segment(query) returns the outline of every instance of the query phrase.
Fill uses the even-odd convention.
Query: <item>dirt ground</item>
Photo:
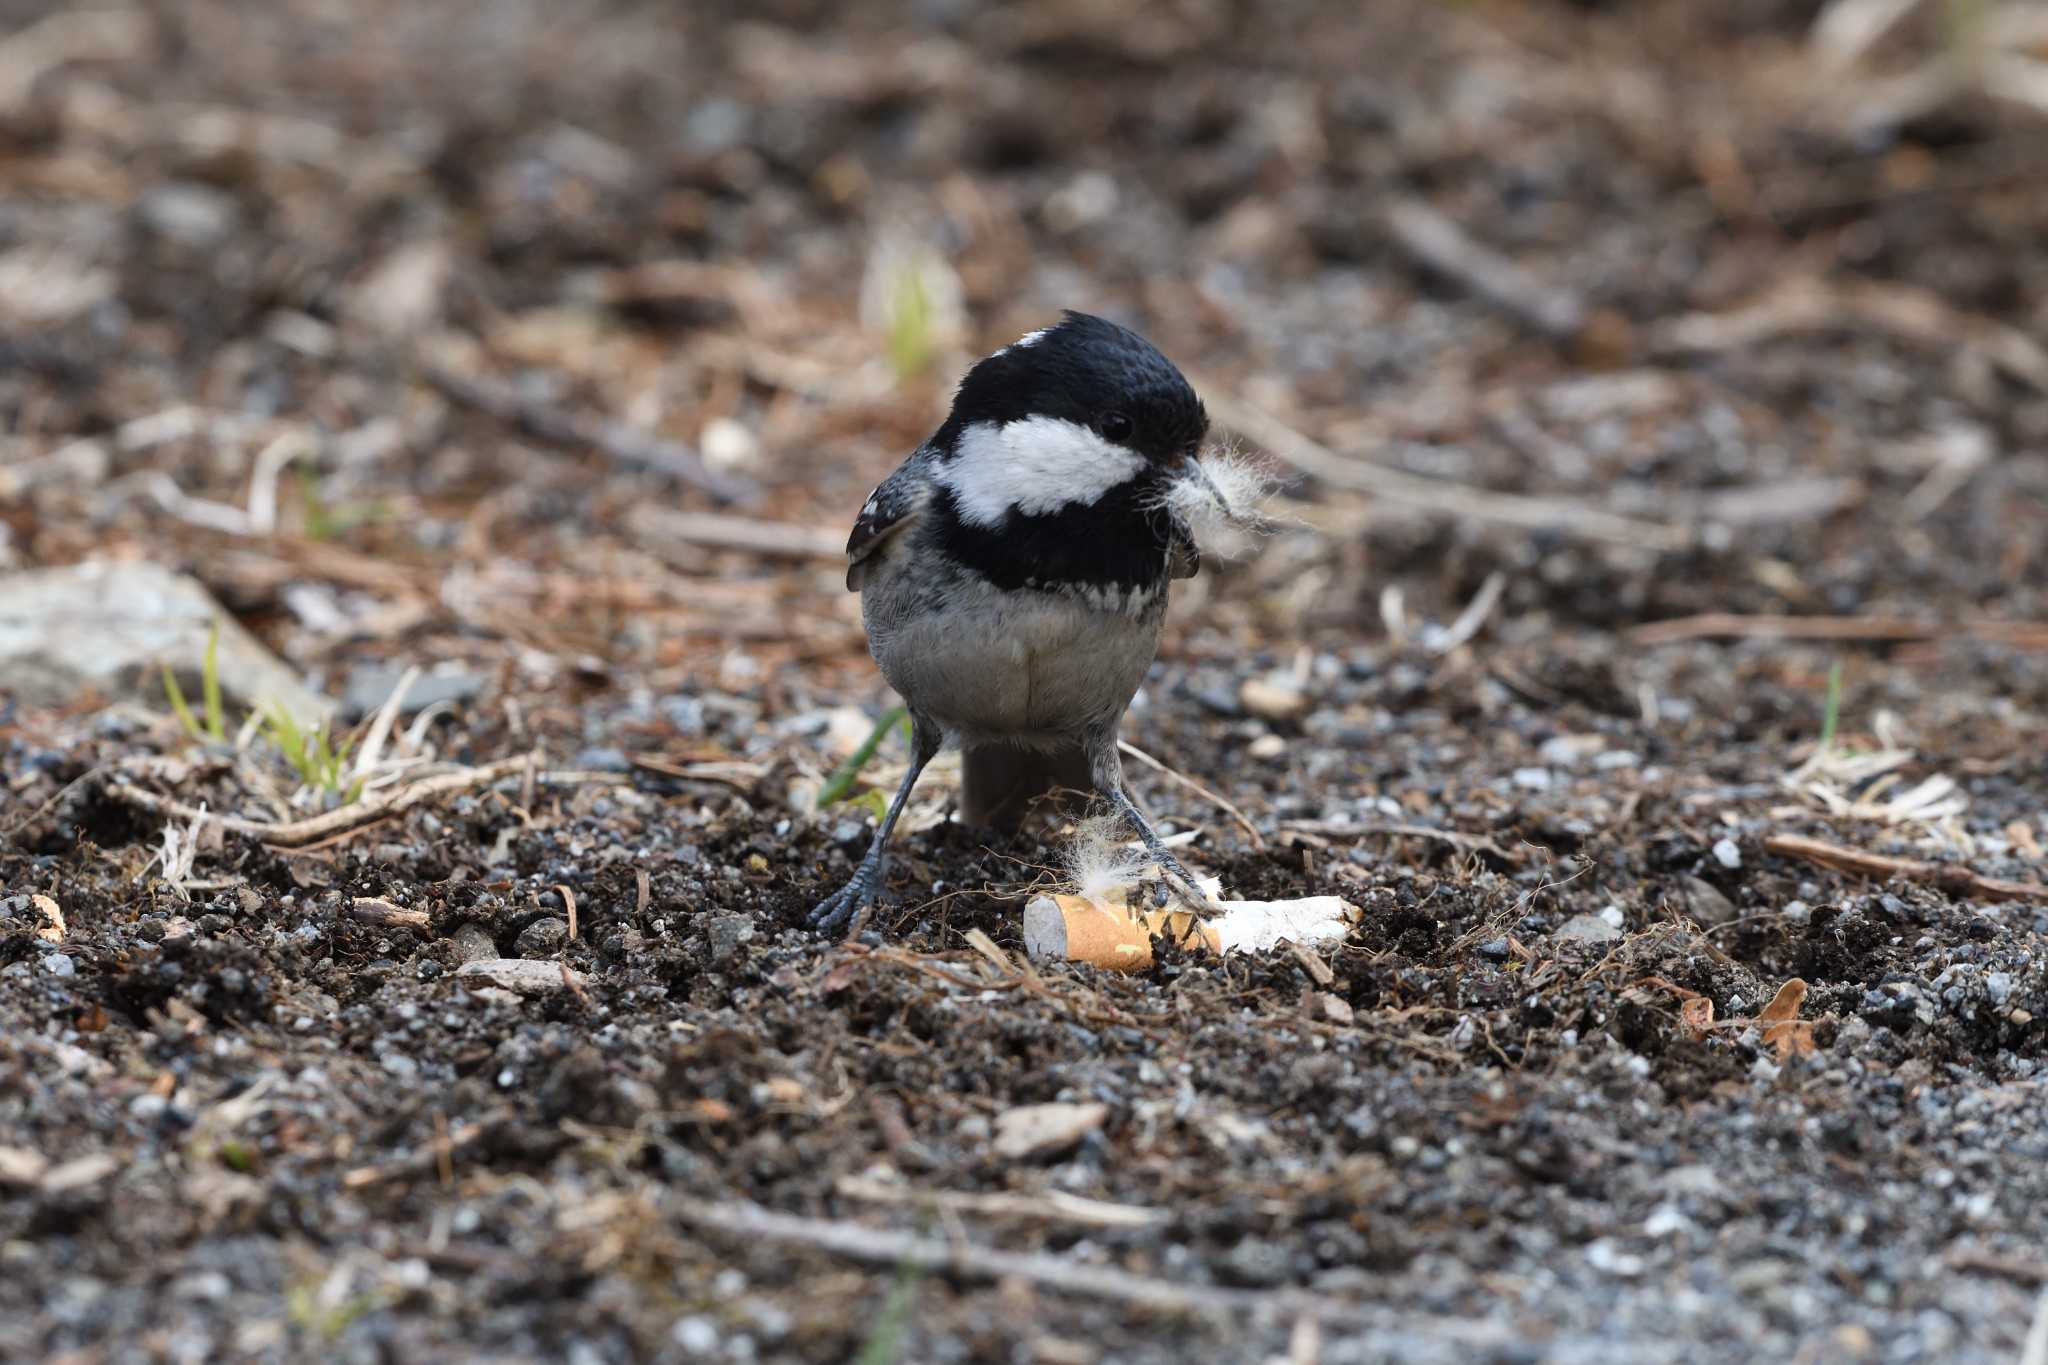
[[[2048,56],[2007,7],[1923,5],[1860,51],[1810,1],[892,5],[177,0],[92,10],[0,0],[0,449],[0,572],[125,557],[190,573],[367,734],[404,667],[423,668],[359,794],[302,783],[263,735],[193,738],[148,677],[126,694],[0,706],[0,1358],[53,1360],[2014,1361],[2048,1286],[2048,264],[2048,113],[1997,94],[1990,74]],[[864,846],[869,810],[815,794],[887,705],[836,556],[865,491],[932,428],[964,363],[1073,305],[1133,321],[1191,372],[1219,425],[1287,477],[1279,530],[1183,587],[1126,737],[1245,813],[1136,767],[1139,794],[1238,895],[1343,895],[1363,912],[1342,944],[1219,960],[1170,946],[1129,976],[1025,957],[1021,897],[1057,874],[1059,829],[996,839],[949,821],[943,768],[920,789],[881,908],[850,943],[802,927]],[[891,738],[862,779],[886,789],[904,758]],[[1022,1105],[1058,1131],[1017,1141]]]

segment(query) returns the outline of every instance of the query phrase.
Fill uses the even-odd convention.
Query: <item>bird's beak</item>
[[[1186,460],[1187,476],[1196,481],[1215,503],[1220,513],[1227,518],[1234,519],[1235,513],[1201,461],[1197,456],[1189,455]]]

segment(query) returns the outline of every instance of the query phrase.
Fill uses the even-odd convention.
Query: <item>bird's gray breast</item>
[[[1111,589],[1111,596],[1061,591],[1001,590],[973,573],[950,567],[934,574],[904,571],[906,556],[898,551],[874,568],[862,590],[863,615],[872,652],[883,674],[912,707],[929,715],[959,740],[1055,743],[1115,722],[1126,708],[1155,656],[1165,607],[1165,584],[1145,594]]]

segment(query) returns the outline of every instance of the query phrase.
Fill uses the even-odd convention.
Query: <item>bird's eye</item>
[[[1120,442],[1127,439],[1133,432],[1133,422],[1129,416],[1121,412],[1112,411],[1102,416],[1098,424],[1099,431],[1107,439]]]

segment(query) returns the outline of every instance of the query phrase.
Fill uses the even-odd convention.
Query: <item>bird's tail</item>
[[[1064,788],[1084,794],[1094,791],[1089,761],[1081,744],[1046,749],[991,745],[965,746],[962,755],[961,819],[969,825],[1009,830],[1019,826],[1034,803],[1048,792]]]

